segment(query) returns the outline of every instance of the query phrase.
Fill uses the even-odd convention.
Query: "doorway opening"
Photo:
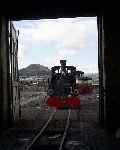
[[[51,19],[31,20],[13,21],[15,28],[19,30],[18,49],[19,78],[20,86],[20,97],[21,119],[24,122],[26,119],[28,122],[32,120],[31,126],[39,126],[36,120],[42,119],[45,119],[51,111],[46,103],[48,86],[48,79],[50,75],[50,71],[51,67],[55,66],[59,66],[60,60],[63,59],[67,60],[68,66],[75,66],[78,71],[84,71],[84,77],[88,77],[88,80],[82,80],[84,84],[88,83],[92,85],[94,89],[91,93],[87,94],[80,94],[81,103],[81,107],[86,108],[86,112],[91,106],[91,111],[94,110],[95,115],[93,120],[98,122],[98,116],[99,94],[99,82],[98,59],[98,40],[97,21],[97,17],[77,17],[75,18],[65,18]],[[47,115],[43,116],[45,110],[49,112]],[[81,82],[80,78],[78,81],[80,84]]]

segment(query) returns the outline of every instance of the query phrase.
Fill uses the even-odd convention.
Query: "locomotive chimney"
[[[66,60],[60,60],[61,67],[61,71],[64,73],[66,73]]]
[[[60,60],[60,63],[62,67],[65,67],[66,65],[66,60]]]

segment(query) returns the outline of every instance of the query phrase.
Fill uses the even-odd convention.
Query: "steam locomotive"
[[[66,66],[66,60],[60,60],[60,62],[61,66],[55,66],[51,68],[51,78],[49,82],[48,90],[48,94],[47,105],[51,107],[60,108],[72,108],[79,107],[80,105],[80,98],[78,97],[79,95],[79,91],[77,87],[76,80],[76,67],[72,66]]]
[[[84,72],[80,71],[77,71],[77,76],[76,81],[77,87],[79,91],[79,94],[82,95],[91,94],[93,91],[94,87],[92,81],[93,83],[92,78],[93,77],[90,77],[84,76]]]

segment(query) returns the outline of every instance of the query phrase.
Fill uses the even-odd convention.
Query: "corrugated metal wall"
[[[15,120],[19,119],[19,102],[18,77],[18,61],[17,57],[18,49],[18,37],[15,29],[11,22],[10,24],[8,20],[8,19],[4,17],[0,17],[0,58],[0,123],[0,129],[6,128],[10,127]]]
[[[9,25],[9,60],[10,74],[10,78],[11,94],[12,98],[11,109],[14,122],[15,121],[19,119],[20,105],[19,89],[19,83],[18,68],[18,33],[15,28],[12,22],[10,20]]]

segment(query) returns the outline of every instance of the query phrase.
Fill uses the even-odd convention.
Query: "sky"
[[[78,70],[81,70],[87,73],[94,73],[98,72],[98,39],[97,22],[97,18],[95,17],[78,17],[74,18],[64,18],[52,19],[30,20],[14,21],[13,23],[17,31],[18,30],[19,30],[18,45],[18,57],[19,69],[24,68],[31,64],[40,64],[48,67],[49,68],[56,65],[60,65],[59,61],[61,60],[59,59],[66,59],[67,61],[67,65],[71,65],[75,66]]]

